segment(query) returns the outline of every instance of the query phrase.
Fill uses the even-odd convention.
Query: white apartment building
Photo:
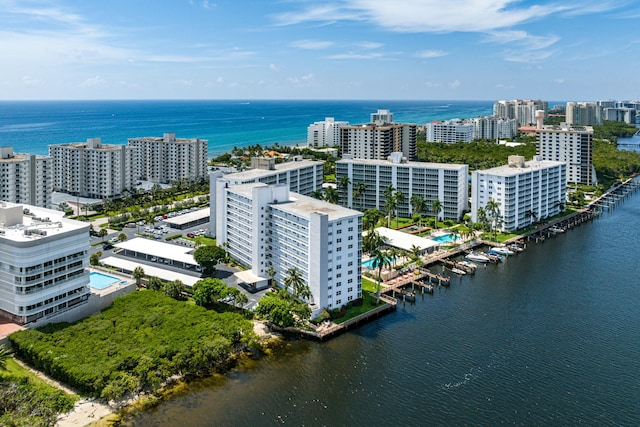
[[[623,107],[619,108],[604,108],[603,111],[604,120],[624,122],[630,125],[636,124],[637,116],[637,110],[630,108]]]
[[[51,199],[53,176],[53,162],[51,157],[29,154],[15,154],[12,147],[0,147],[0,200],[16,203],[23,203],[46,208],[51,207]]]
[[[133,188],[132,168],[134,152],[132,148],[122,145],[110,145],[101,143],[101,138],[89,138],[86,143],[73,143],[53,145],[49,145],[49,152],[54,165],[53,184],[54,190],[84,197],[97,198],[102,199],[119,197],[124,190]]]
[[[224,175],[224,179],[233,185],[261,182],[269,185],[280,184],[287,184],[290,191],[304,195],[309,195],[315,190],[322,188],[323,180],[323,162],[319,161],[306,160],[301,157],[295,157],[291,160],[283,163],[275,163],[275,158],[252,158],[252,169],[240,172]]]
[[[525,126],[534,124],[536,121],[535,111],[540,110],[545,111],[545,116],[548,111],[548,103],[540,100],[533,100],[520,99],[511,101],[501,100],[494,103],[494,115],[505,118],[516,119],[519,126]]]
[[[207,170],[208,141],[196,138],[190,139],[176,138],[175,133],[166,133],[161,137],[128,138],[128,145],[136,149],[135,158],[135,163],[133,167],[134,176],[138,179],[142,179],[157,183],[171,183],[181,179],[192,181],[207,177]]]
[[[565,119],[567,124],[572,125],[585,125],[594,126],[603,124],[603,108],[596,103],[586,102],[567,102],[565,112],[566,116]]]
[[[58,211],[32,206],[1,202],[0,207],[0,316],[21,324],[29,323],[42,318],[49,318],[86,303],[89,296],[89,273],[87,269],[89,254],[89,224],[67,219]]]
[[[564,208],[566,201],[566,166],[565,162],[546,161],[535,159],[526,163],[523,156],[509,156],[509,164],[491,169],[472,171],[472,204],[471,209],[472,221],[478,222],[478,208],[485,209],[488,202],[492,199],[498,203],[502,220],[499,228],[506,231],[518,230],[531,225],[533,222],[559,214]]]
[[[471,142],[474,138],[474,133],[475,127],[473,123],[468,121],[464,121],[459,119],[451,119],[453,120],[441,121],[432,121],[426,125],[426,141],[429,142],[455,143],[462,142],[466,143]]]
[[[310,303],[314,317],[318,316],[321,310],[337,308],[361,297],[361,251],[362,213],[308,197],[289,192],[287,185],[269,185],[258,183],[231,185],[223,179],[218,179],[210,199],[215,197],[217,210],[216,233],[218,244],[225,247],[229,255],[248,268],[256,282],[269,277],[269,270],[274,267],[276,284],[283,285],[288,268],[297,268],[313,294]]]
[[[474,126],[474,139],[479,139],[498,140],[502,138],[506,138],[510,139],[515,138],[518,134],[518,122],[516,119],[512,119],[495,116],[487,116],[470,119]]]
[[[468,182],[469,172],[468,165],[456,164],[446,164],[406,161],[400,153],[393,153],[387,161],[358,159],[346,157],[336,162],[336,181],[341,182],[343,176],[348,177],[350,183],[346,189],[339,188],[340,204],[363,211],[374,208],[384,210],[385,198],[384,193],[389,185],[404,195],[404,202],[398,205],[398,214],[402,217],[410,217],[412,213],[410,201],[414,194],[423,197],[427,204],[428,211],[422,214],[436,215],[430,211],[433,201],[439,200],[444,206],[438,217],[444,220],[459,220],[468,208]],[[364,183],[364,191],[358,192],[359,183]]]
[[[335,121],[333,117],[326,117],[324,121],[315,122],[308,127],[307,134],[307,145],[311,148],[331,147],[338,146],[340,142],[340,127],[349,125],[349,122],[345,121]]]
[[[592,163],[593,137],[593,128],[589,126],[573,126],[563,123],[561,125],[543,126],[539,124],[536,129],[537,153],[541,160],[558,161],[567,163],[567,182],[591,185],[597,182],[595,171]]]

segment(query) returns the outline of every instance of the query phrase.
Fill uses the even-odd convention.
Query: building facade
[[[175,133],[166,133],[161,137],[128,138],[129,147],[135,148],[135,159],[133,169],[134,176],[138,179],[147,180],[156,183],[171,183],[181,179],[192,181],[206,178],[207,172],[208,141],[196,138],[190,139],[176,138]]]
[[[334,147],[339,145],[340,141],[340,127],[349,125],[349,122],[343,121],[335,121],[333,117],[326,117],[324,121],[316,122],[308,126],[307,135],[307,145],[311,148]]]
[[[455,143],[462,142],[466,143],[471,142],[474,138],[474,124],[471,122],[458,119],[451,119],[453,120],[441,121],[432,121],[426,125],[426,141],[429,142]]]
[[[518,123],[516,119],[512,119],[495,116],[487,116],[470,119],[474,125],[474,139],[479,139],[498,140],[502,138],[512,139],[518,135]]]
[[[224,175],[224,179],[233,185],[262,182],[269,185],[280,184],[287,184],[290,191],[304,195],[309,195],[314,191],[322,188],[323,178],[323,162],[317,161],[305,160],[300,157],[295,157],[290,161],[277,164],[273,158],[252,158],[252,165],[254,168],[245,171]]]
[[[309,286],[312,296],[309,300],[314,318],[323,309],[337,308],[362,297],[361,282],[362,216],[360,212],[290,192],[286,185],[268,185],[261,183],[233,185],[223,179],[217,179],[215,192],[217,213],[216,234],[218,244],[226,248],[229,255],[248,268],[254,276],[263,278],[270,277],[270,271],[276,272],[273,277],[278,285],[283,285],[288,269],[295,268],[300,272],[305,284]]]
[[[566,123],[570,125],[577,125],[594,126],[603,124],[603,108],[596,103],[586,102],[567,102],[565,111]]]
[[[444,164],[404,161],[400,153],[393,153],[389,161],[356,159],[346,157],[336,162],[336,181],[341,182],[345,176],[349,181],[348,188],[338,188],[340,204],[363,211],[374,209],[384,210],[386,189],[390,186],[404,195],[404,200],[398,206],[398,214],[402,217],[410,217],[412,213],[410,201],[413,195],[420,195],[427,204],[427,214],[436,215],[430,212],[432,204],[435,200],[439,200],[443,208],[438,217],[444,220],[459,220],[468,209],[468,180],[469,174],[468,165],[456,164]]]
[[[119,197],[123,192],[133,187],[133,179],[132,170],[134,153],[132,148],[122,145],[112,145],[102,144],[100,138],[89,138],[86,143],[73,143],[54,145],[49,145],[49,152],[54,164],[53,183],[54,190],[63,192],[78,196],[103,199]]]
[[[89,273],[87,269],[89,256],[89,224],[67,219],[58,211],[31,206],[2,202],[0,206],[0,316],[21,324],[29,323],[42,318],[49,318],[86,303],[89,297]]]
[[[20,154],[14,153],[12,147],[0,147],[0,200],[16,203],[22,203],[47,208],[51,207],[51,194],[53,190],[53,162],[51,157],[28,154]]]
[[[637,110],[630,108],[622,107],[620,108],[604,108],[604,120],[616,121],[620,122],[624,122],[630,125],[636,124],[637,118]]]
[[[340,149],[343,154],[351,154],[354,158],[386,160],[392,152],[402,152],[404,157],[410,160],[414,160],[416,155],[417,125],[393,122],[393,114],[388,110],[379,110],[371,115],[371,122],[367,124],[340,126]]]
[[[535,111],[540,110],[545,111],[545,116],[548,111],[548,103],[540,100],[531,100],[519,99],[509,101],[501,100],[494,103],[494,115],[505,118],[514,119],[518,120],[518,126],[525,126],[534,124],[536,122]]]
[[[597,182],[595,171],[592,163],[593,147],[593,128],[588,126],[573,126],[564,123],[560,125],[544,126],[538,125],[536,131],[537,153],[541,160],[566,162],[567,166],[567,182],[591,185]]]
[[[554,216],[562,212],[566,203],[566,164],[563,162],[536,160],[525,162],[523,156],[510,156],[508,165],[485,170],[472,171],[472,202],[471,211],[472,221],[476,223],[479,219],[478,212],[479,208],[486,209],[487,203],[491,200],[498,202],[501,220],[498,228],[506,231],[511,231],[524,228],[537,221]]]

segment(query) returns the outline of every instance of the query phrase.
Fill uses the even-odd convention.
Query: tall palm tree
[[[422,249],[418,246],[414,244],[413,246],[412,244],[411,251],[412,259],[415,261],[419,259],[422,253]]]
[[[324,194],[322,190],[320,189],[315,189],[317,190],[313,190],[310,194],[310,196],[316,199],[320,200],[324,198]]]
[[[420,225],[422,214],[426,208],[426,203],[425,198],[418,194],[413,194],[410,199],[410,203],[412,207],[413,215],[418,216],[418,225]]]
[[[431,208],[435,215],[435,226],[436,230],[438,226],[437,222],[439,218],[439,214],[443,207],[443,206],[442,202],[438,199],[436,199],[432,201],[432,203]]]
[[[290,267],[292,268],[287,269],[283,283],[285,290],[291,290],[291,293],[297,296],[295,292],[305,285],[304,279],[299,269],[295,267]]]
[[[376,230],[369,230],[363,237],[363,242],[362,244],[363,252],[370,254],[370,255],[374,253],[376,249],[382,248],[386,242],[384,237],[380,236]]]
[[[387,218],[387,227],[391,229],[391,218],[396,209],[397,205],[396,198],[392,196],[388,198],[385,201],[384,207]]]
[[[335,204],[337,204],[338,200],[338,193],[335,187],[330,186],[325,189],[324,198],[327,202]]]
[[[500,210],[500,203],[493,199],[491,199],[485,204],[485,209],[490,225],[492,234],[494,234],[494,239],[497,240],[497,230],[501,225],[502,222]]]
[[[267,273],[269,277],[271,282],[271,286],[275,288],[276,286],[275,280],[274,278],[277,272],[276,271],[272,264],[267,270]]]
[[[383,250],[379,247],[375,249],[372,255],[372,268],[377,271],[376,282],[377,280],[376,297],[376,304],[379,304],[380,300],[381,278],[381,271],[384,267],[389,265],[389,259]]]
[[[338,189],[342,200],[344,200],[344,205],[351,207],[352,205],[352,200],[349,200],[348,193],[349,186],[351,185],[351,181],[348,175],[342,175],[338,182]]]
[[[353,191],[353,199],[357,199],[362,198],[359,205],[361,211],[364,207],[364,197],[366,189],[366,183],[363,181],[361,181],[356,183],[354,188]]]
[[[369,231],[373,231],[376,227],[380,219],[384,216],[380,210],[376,209],[369,209],[364,213],[363,220],[363,229]]]
[[[398,228],[399,222],[398,214],[399,206],[405,202],[406,198],[403,192],[399,190],[397,190],[394,194],[395,202],[396,228]]]

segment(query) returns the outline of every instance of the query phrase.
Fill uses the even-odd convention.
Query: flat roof
[[[155,256],[159,258],[165,258],[194,265],[198,265],[193,256],[190,252],[193,251],[193,248],[181,246],[144,238],[135,238],[130,240],[114,244],[115,247],[151,256]]]
[[[234,273],[234,276],[239,280],[244,283],[250,284],[254,284],[263,281],[268,280],[268,278],[254,275],[252,271],[250,270],[245,270]]]
[[[163,220],[163,222],[176,225],[182,225],[207,218],[210,216],[210,208],[204,208],[189,213],[177,216]]]
[[[142,267],[146,276],[155,277],[168,281],[179,280],[184,284],[188,286],[193,286],[197,281],[201,280],[201,278],[188,275],[165,269],[144,264],[134,261],[111,256],[100,260],[103,264],[114,267],[123,269],[128,271],[132,271],[137,267]]]
[[[270,205],[272,209],[280,210],[292,213],[302,217],[309,218],[312,212],[327,214],[330,221],[338,220],[344,218],[362,216],[362,212],[344,207],[321,200],[295,193],[290,193],[290,201]]]
[[[337,160],[336,163],[347,163],[390,166],[403,167],[432,168],[431,169],[460,170],[467,168],[467,164],[459,164],[437,163],[413,161],[408,161],[400,163],[394,163],[388,160],[368,159],[344,159]]]
[[[502,176],[513,176],[533,171],[559,166],[566,163],[562,162],[545,160],[532,160],[525,162],[525,167],[513,167],[508,165],[504,165],[484,170],[477,171],[478,173]]]
[[[324,162],[319,161],[305,160],[300,160],[298,161],[292,161],[276,164],[274,170],[252,169],[240,172],[225,175],[221,178],[228,181],[240,181],[245,182],[280,173],[316,165],[320,165]]]
[[[7,202],[4,201],[0,203],[0,210],[7,210],[7,215],[12,210],[20,220],[15,224],[8,225],[2,224],[0,228],[3,232],[0,237],[6,238],[16,242],[32,241],[46,237],[58,235],[72,231],[80,230],[84,228],[89,229],[89,224],[79,221],[64,218],[64,212],[30,205]],[[14,218],[13,213],[9,217]]]
[[[428,239],[410,234],[384,227],[375,228],[380,236],[386,239],[385,244],[404,250],[410,251],[414,245],[418,247],[423,251],[431,248],[438,247],[440,244],[434,240]]]

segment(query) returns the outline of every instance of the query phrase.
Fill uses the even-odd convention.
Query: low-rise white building
[[[362,297],[361,285],[362,213],[322,201],[290,192],[286,185],[268,185],[261,183],[233,185],[223,179],[217,179],[216,184],[216,235],[218,244],[226,249],[229,255],[248,268],[256,283],[266,283],[273,269],[276,284],[283,285],[288,269],[295,268],[300,272],[305,284],[309,286],[312,296],[309,301],[315,317],[324,309],[338,308],[352,301]]]
[[[508,232],[526,227],[536,221],[556,215],[562,211],[566,201],[566,166],[565,162],[545,161],[537,159],[525,162],[523,156],[509,156],[509,165],[483,170],[472,171],[472,197],[471,214],[473,222],[478,222],[478,208],[486,209],[487,204],[491,199],[499,204],[501,224],[499,228]]]
[[[53,162],[51,157],[29,154],[22,154],[14,153],[12,147],[0,147],[0,200],[16,203],[23,203],[46,208],[51,207],[51,200],[53,172]]]
[[[447,164],[405,161],[401,153],[392,153],[388,160],[367,160],[346,157],[336,162],[336,180],[339,184],[346,176],[350,182],[347,188],[339,188],[340,204],[363,211],[374,208],[384,211],[385,197],[385,190],[390,186],[404,195],[404,199],[398,206],[398,214],[402,217],[410,217],[412,213],[410,201],[413,195],[420,195],[427,203],[427,211],[422,213],[429,215],[433,201],[438,200],[442,203],[442,211],[437,214],[440,219],[459,220],[468,208],[468,165],[458,164]]]
[[[89,295],[89,273],[87,269],[89,254],[89,224],[64,218],[61,212],[32,206],[1,202],[0,207],[0,315],[14,322],[24,324],[43,318],[47,319],[80,306],[87,302]]]

